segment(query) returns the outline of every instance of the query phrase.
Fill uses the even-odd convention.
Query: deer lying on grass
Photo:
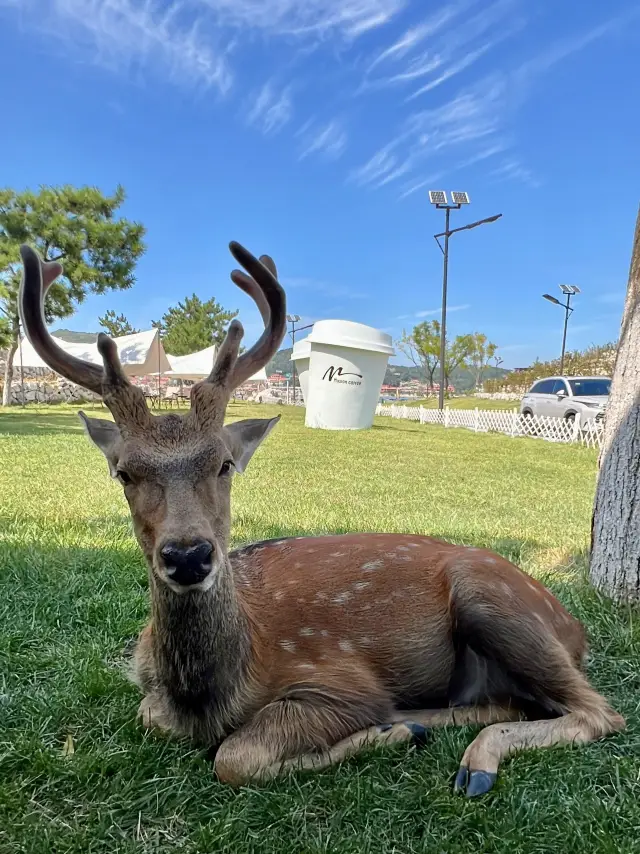
[[[366,533],[265,541],[229,553],[231,479],[234,471],[243,472],[252,455],[279,419],[250,419],[223,426],[225,408],[234,389],[268,363],[285,336],[285,296],[268,255],[258,260],[235,242],[230,251],[250,275],[234,270],[231,279],[254,299],[264,319],[265,331],[251,349],[239,356],[242,326],[233,320],[209,376],[192,388],[190,413],[152,416],[141,393],[124,375],[113,341],[102,333],[97,340],[104,368],[79,360],[60,349],[46,329],[43,312],[45,290],[62,271],[57,263],[42,263],[32,248],[22,247],[24,272],[19,305],[26,334],[41,358],[56,372],[102,396],[116,423],[81,415],[88,435],[107,458],[111,476],[122,483],[138,540],[148,563],[153,619],[141,633],[134,657],[135,679],[145,694],[139,712],[145,724],[219,747],[214,763],[218,778],[232,784],[269,779],[288,770],[325,768],[373,744],[424,740],[428,728],[451,724],[487,724],[464,753],[454,786],[472,796],[485,793],[493,786],[501,759],[520,749],[595,740],[625,727],[624,719],[592,688],[580,669],[587,645],[581,624],[541,585],[505,559],[486,550],[456,546],[424,536]]]

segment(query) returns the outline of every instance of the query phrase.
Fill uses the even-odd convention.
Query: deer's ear
[[[233,456],[236,470],[240,473],[244,472],[252,456],[257,448],[279,421],[281,416],[277,416],[271,419],[248,419],[228,424],[223,428],[228,446]]]
[[[108,420],[88,417],[83,411],[79,411],[79,416],[81,419],[86,432],[93,443],[101,450],[108,462],[110,474],[114,478],[116,477],[117,467],[122,441],[121,435],[117,425],[113,422]]]

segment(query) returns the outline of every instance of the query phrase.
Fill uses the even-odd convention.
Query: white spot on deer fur
[[[411,548],[419,548],[420,546],[420,544],[411,542],[411,543],[406,544]]]
[[[297,648],[295,643],[291,640],[280,640],[279,643],[280,647],[284,650],[291,653],[295,653]]]
[[[375,560],[363,564],[361,568],[364,572],[371,572],[381,568],[385,563],[381,560]]]
[[[299,569],[303,567],[303,564],[299,562],[295,562],[293,565],[294,570],[295,569]]]
[[[316,668],[313,664],[305,662],[304,662],[297,664],[298,669],[313,670]]]
[[[343,591],[345,592],[340,593],[333,597],[331,601],[335,604],[343,604],[353,597],[353,593],[347,591]]]
[[[401,545],[403,546],[397,546],[397,551],[402,551],[404,552],[409,550],[408,546]]]
[[[328,637],[329,635],[329,631],[324,629],[322,630],[321,631],[321,635],[324,637]]]
[[[335,552],[330,554],[329,556],[334,558],[339,557],[345,556],[348,553],[344,552],[342,552],[338,551],[340,552]]]
[[[360,591],[370,586],[371,582],[365,581],[358,581],[360,582],[356,582],[352,585],[354,590]]]
[[[551,612],[555,614],[555,609],[554,605],[550,599],[546,599],[545,602],[547,607]]]
[[[298,598],[297,601],[298,604],[304,604],[305,601],[304,598]]]
[[[372,642],[370,638],[368,637],[361,637],[359,643],[363,646],[371,646]]]
[[[314,629],[309,627],[304,627],[299,630],[299,634],[302,636],[309,637],[314,635]]]
[[[284,591],[280,590],[279,590],[275,592],[274,597],[277,601],[281,600],[284,596]]]
[[[350,641],[346,640],[340,640],[338,643],[339,648],[344,652],[349,653],[353,653],[354,649],[353,645]]]
[[[320,601],[325,600],[328,598],[328,594],[324,592],[320,591],[321,592],[317,592],[315,597],[316,601]]]
[[[545,620],[540,614],[536,613],[534,615],[536,619],[540,622],[540,624],[546,627],[547,626],[547,622]]]
[[[297,583],[297,579],[289,579],[288,582],[289,585],[293,585]]]

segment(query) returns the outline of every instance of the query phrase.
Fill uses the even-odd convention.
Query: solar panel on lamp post
[[[559,287],[563,294],[567,296],[567,302],[564,303],[549,294],[543,294],[543,298],[554,304],[562,306],[565,310],[560,367],[559,375],[564,376],[564,365],[566,345],[566,340],[568,321],[570,314],[575,310],[570,306],[571,297],[581,292],[580,288],[575,285],[561,285]]]
[[[455,229],[449,229],[451,210],[457,210],[470,203],[468,193],[459,191],[451,191],[451,203],[448,202],[446,191],[429,190],[429,202],[437,208],[445,210],[445,229],[442,233],[434,235],[434,237],[444,255],[443,269],[442,312],[441,316],[440,349],[439,409],[444,410],[444,400],[446,376],[445,368],[446,352],[446,313],[448,272],[449,237],[456,232],[472,229],[480,225],[494,222],[500,218],[503,214],[498,214]],[[437,239],[444,236],[444,249]]]

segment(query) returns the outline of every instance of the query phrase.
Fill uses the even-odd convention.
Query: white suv
[[[611,379],[606,377],[553,377],[537,380],[521,401],[520,412],[525,415],[542,415],[562,418],[572,422],[579,413],[581,423],[594,419],[598,421],[603,420],[610,390]]]

